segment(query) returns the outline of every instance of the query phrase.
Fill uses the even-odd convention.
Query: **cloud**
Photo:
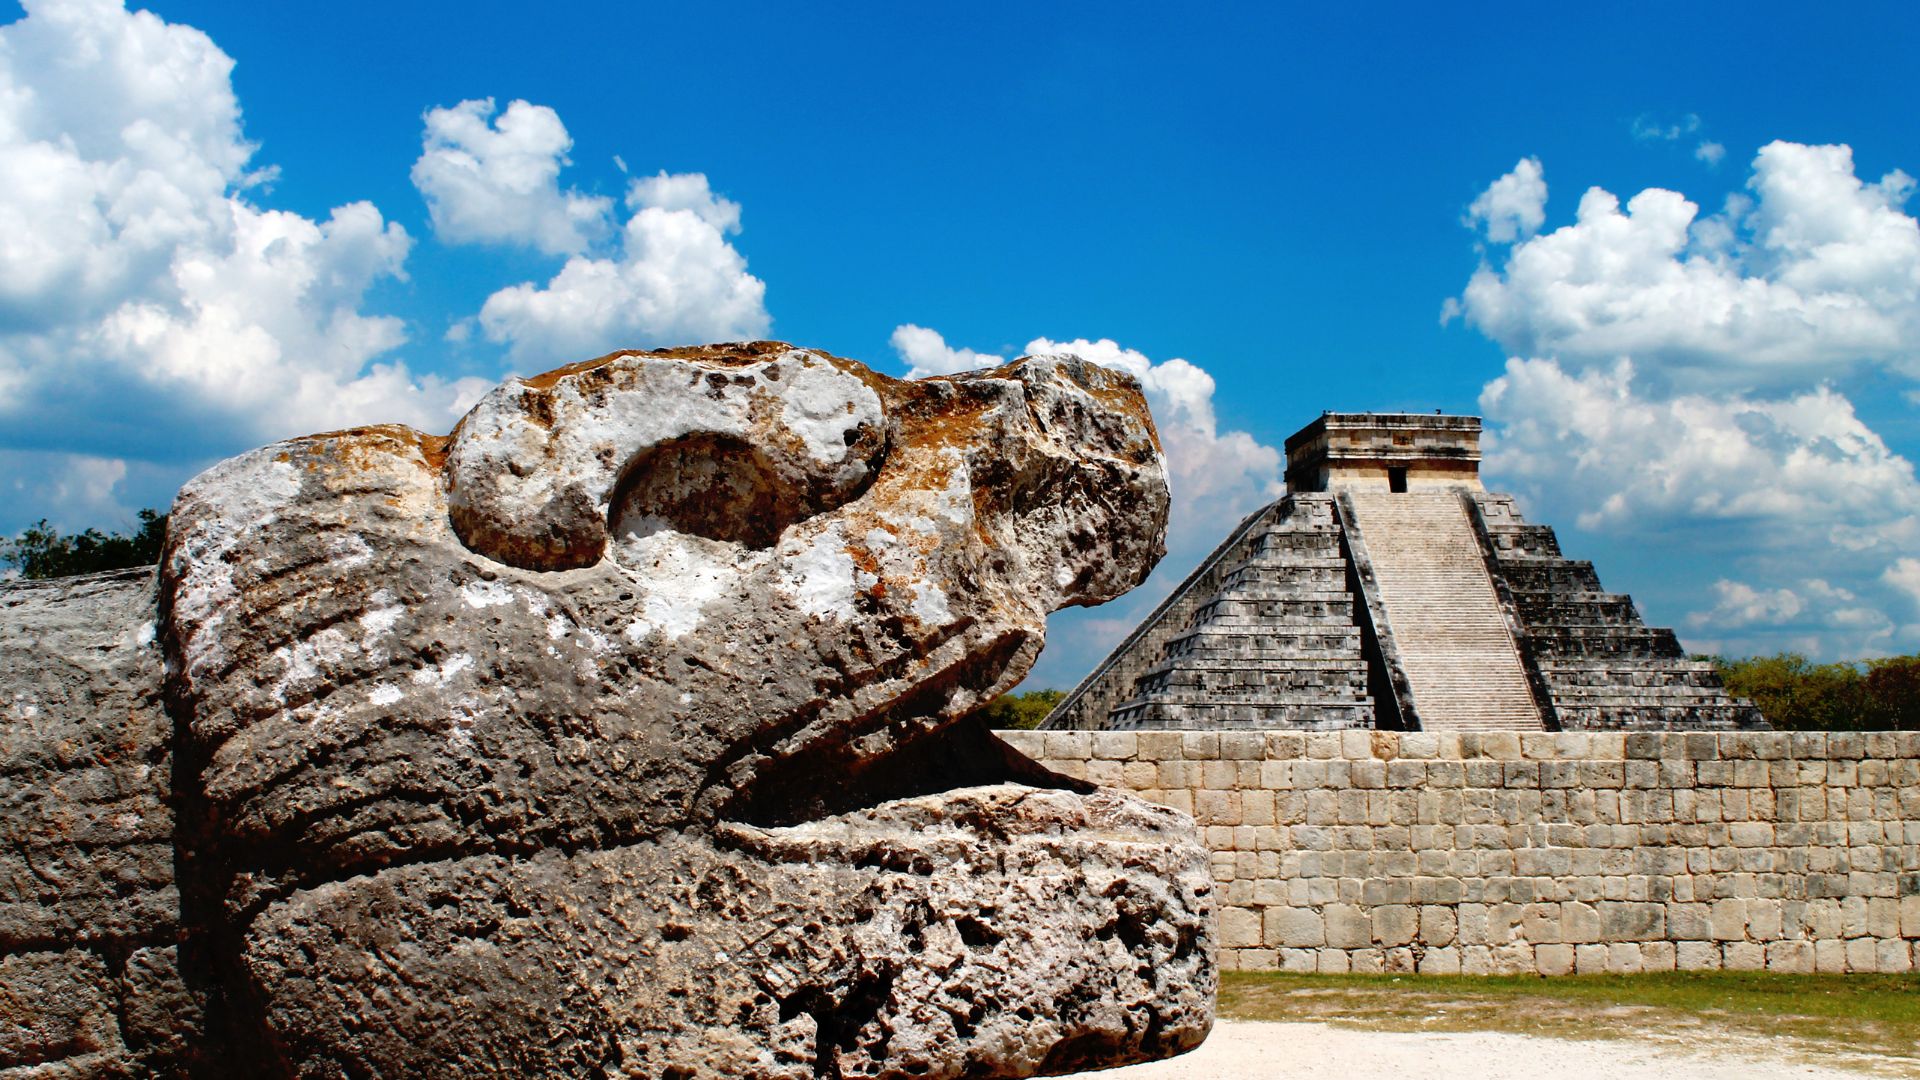
[[[1467,222],[1469,227],[1481,227],[1490,241],[1503,244],[1534,235],[1543,224],[1547,190],[1540,161],[1529,156],[1518,162],[1513,170],[1498,179],[1476,198],[1468,208]]]
[[[896,351],[910,366],[906,378],[913,379],[997,367],[1005,363],[1005,358],[996,355],[979,353],[971,349],[949,347],[939,332],[911,324],[897,326],[890,338],[890,343]]]
[[[1577,523],[1588,529],[1627,528],[1684,521],[1768,521],[1782,527],[1805,521],[1850,550],[1888,550],[1910,539],[1920,502],[1914,467],[1858,419],[1849,400],[1825,385],[1779,400],[1754,400],[1735,395],[1646,396],[1635,386],[1634,365],[1625,359],[1606,369],[1570,373],[1553,360],[1515,360],[1481,392],[1480,407],[1501,426],[1487,454],[1488,466],[1503,475],[1547,487],[1567,480],[1576,486],[1568,495],[1584,504]]]
[[[102,459],[123,461],[141,475],[145,462],[169,462],[176,482],[187,468],[263,440],[362,422],[396,419],[444,431],[480,387],[415,376],[389,355],[407,337],[399,320],[361,310],[367,291],[378,281],[401,277],[411,238],[368,202],[347,203],[320,220],[260,206],[249,195],[272,170],[250,169],[255,147],[243,138],[229,59],[204,33],[102,0],[43,0],[27,5],[27,17],[0,28],[0,452],[70,455],[41,462],[56,474],[84,472]],[[48,488],[52,511],[99,503],[97,484]]]
[[[450,108],[433,108],[426,113],[422,152],[410,175],[428,205],[435,235],[445,242],[522,244],[549,254],[577,254],[609,234],[612,199],[559,189],[558,176],[573,142],[553,109],[515,99],[497,119],[494,99],[466,100]]]
[[[1640,141],[1676,141],[1699,130],[1702,125],[1699,115],[1688,113],[1672,124],[1661,123],[1648,114],[1642,114],[1631,123],[1630,129],[1634,138]]]
[[[1899,602],[1920,543],[1920,489],[1913,466],[1863,421],[1841,387],[1856,373],[1900,381],[1920,377],[1920,224],[1903,210],[1914,182],[1898,169],[1871,183],[1856,177],[1849,147],[1772,142],[1756,154],[1745,189],[1712,216],[1676,191],[1649,187],[1626,202],[1597,187],[1585,191],[1572,224],[1507,243],[1479,218],[1484,262],[1445,314],[1460,314],[1513,357],[1480,396],[1489,424],[1486,471],[1499,485],[1513,488],[1539,518],[1576,529],[1575,540],[1638,567],[1654,604],[1684,615],[1691,645],[1742,653],[1793,649],[1827,657],[1861,657],[1920,645],[1920,627]],[[1685,124],[1647,127],[1647,138],[1678,140],[1696,129]]]
[[[1456,305],[1468,321],[1516,356],[1553,356],[1567,366],[1606,365],[1630,355],[1643,377],[1688,389],[1786,386],[1864,366],[1879,366],[1907,376],[1920,376],[1920,224],[1901,210],[1914,182],[1898,170],[1871,184],[1855,177],[1850,148],[1774,142],[1758,151],[1747,195],[1730,199],[1724,212],[1701,219],[1698,206],[1675,191],[1649,187],[1621,206],[1617,196],[1595,186],[1581,198],[1574,223],[1518,242],[1474,274]],[[1489,243],[1500,244],[1513,228],[1498,217],[1477,218]],[[1496,202],[1512,174],[1495,182],[1481,198]]]
[[[704,174],[661,174],[632,181],[625,202],[631,213],[620,234],[618,255],[602,258],[575,256],[543,287],[529,282],[499,290],[486,299],[478,318],[489,340],[506,343],[515,362],[540,367],[591,357],[617,348],[759,338],[767,334],[771,321],[764,304],[764,283],[747,272],[745,259],[725,238],[740,231],[740,205],[714,195]]]
[[[1883,572],[1882,579],[1885,583],[1897,589],[1910,599],[1916,611],[1920,613],[1920,558],[1903,557],[1898,559]]]
[[[1571,373],[1553,360],[1515,358],[1482,392],[1480,404],[1491,426],[1484,471],[1517,493],[1538,520],[1582,530],[1587,544],[1635,549],[1654,544],[1676,562],[1680,582],[1663,601],[1691,608],[1685,624],[1706,636],[1694,646],[1764,653],[1784,648],[1831,656],[1876,655],[1920,634],[1920,626],[1897,633],[1882,577],[1897,574],[1904,553],[1920,547],[1920,486],[1913,467],[1858,418],[1848,399],[1824,385],[1772,400],[1729,394],[1654,395],[1637,386],[1632,361]],[[1688,598],[1688,582],[1709,559],[1724,573],[1731,567],[1750,580],[1721,579],[1709,601]]]
[[[122,487],[130,472],[127,462],[115,458],[76,454],[28,452],[0,450],[0,475],[7,478],[2,489],[6,498],[24,506],[52,508],[46,512],[53,525],[65,531],[75,531],[100,522],[134,523],[136,509],[124,501]]]
[[[1724,157],[1725,147],[1716,141],[1703,140],[1696,147],[1694,154],[1695,158],[1711,167],[1717,167]]]
[[[1782,647],[1804,652],[1829,650],[1835,640],[1844,641],[1849,655],[1857,656],[1885,650],[1896,626],[1886,613],[1863,604],[1854,592],[1815,578],[1800,581],[1796,586],[1764,590],[1723,578],[1712,585],[1717,601],[1711,609],[1690,613],[1687,625],[1710,633],[1725,634],[1741,631],[1759,631],[1778,641]]]

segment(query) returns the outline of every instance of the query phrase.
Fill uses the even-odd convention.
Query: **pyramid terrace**
[[[1328,412],[1286,440],[1288,494],[1252,514],[1054,710],[1042,727],[1075,730],[1219,729],[1562,730],[1735,730],[1767,726],[1752,704],[1729,696],[1709,663],[1687,659],[1672,631],[1646,626],[1629,596],[1604,591],[1592,563],[1563,557],[1552,528],[1525,521],[1510,495],[1486,492],[1479,477],[1481,419],[1433,414]]]

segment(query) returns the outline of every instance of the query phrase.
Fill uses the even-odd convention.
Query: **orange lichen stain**
[[[864,546],[848,545],[846,551],[858,569],[876,577],[876,583],[866,591],[869,595],[875,599],[881,599],[886,595],[887,589],[878,559]]]
[[[622,357],[639,354],[637,350],[620,350],[597,358],[566,365],[537,375],[520,378],[519,382],[531,389],[540,390],[550,389],[566,378],[609,365]]]
[[[330,459],[327,464],[352,470],[368,470],[389,465],[395,456],[405,456],[410,450],[429,470],[438,471],[444,468],[451,437],[426,434],[405,425],[388,424],[368,426],[318,433],[289,441],[310,453],[305,467],[311,472],[321,466],[320,456]]]

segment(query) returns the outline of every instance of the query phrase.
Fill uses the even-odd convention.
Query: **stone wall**
[[[1572,973],[1729,968],[1803,972],[1908,971],[1920,957],[1920,733],[1693,733],[1093,732],[999,732],[1008,743],[1056,771],[1125,790],[1194,814],[1212,854],[1223,968],[1329,972]]]

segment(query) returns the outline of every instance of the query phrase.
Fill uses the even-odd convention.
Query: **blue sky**
[[[1170,559],[1135,599],[1058,618],[1033,684],[1067,685],[1240,515],[1274,494],[1283,438],[1324,408],[1485,412],[1492,434],[1488,476],[1694,648],[1862,656],[1920,649],[1920,255],[1904,173],[1920,172],[1910,73],[1920,22],[1912,7],[1475,6],[1470,14],[1427,6],[968,5],[964,8],[572,5],[538,16],[511,5],[158,3],[143,17],[103,0],[0,7],[0,342],[0,532],[46,517],[66,527],[120,526],[218,456],[320,427],[398,419],[443,431],[479,385],[614,349],[762,332],[902,373],[1017,355],[1038,339],[1138,368],[1168,429],[1177,498]]]

